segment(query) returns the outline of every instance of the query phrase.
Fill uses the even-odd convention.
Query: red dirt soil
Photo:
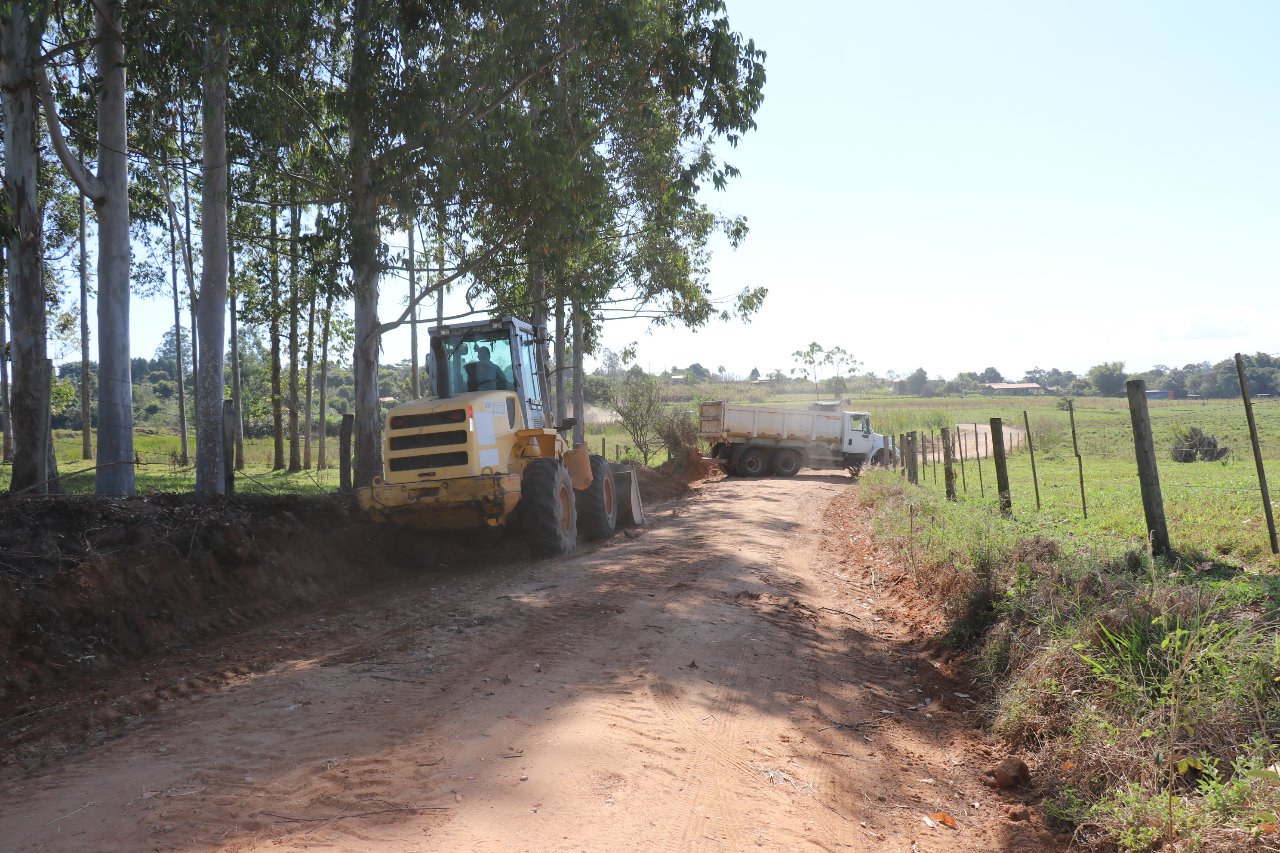
[[[0,716],[6,763],[0,767],[0,840],[14,850],[523,850],[1032,851],[1064,848],[1035,811],[1035,787],[1001,793],[982,785],[982,774],[1005,756],[982,736],[974,688],[959,669],[929,651],[938,624],[931,609],[909,593],[905,574],[874,542],[854,485],[846,476],[806,471],[791,479],[697,479],[683,498],[650,507],[653,523],[559,561],[530,561],[512,544],[487,539],[443,544],[435,565],[410,571],[382,564],[387,547],[324,514],[272,533],[247,528],[261,582],[219,562],[212,539],[189,553],[169,540],[169,571],[224,576],[280,592],[273,614],[251,620],[238,610],[256,597],[249,589],[232,604],[240,625],[186,625],[164,596],[201,602],[200,582],[173,578],[165,595],[138,601],[133,613],[158,614],[154,651],[132,662],[119,652],[102,672],[62,676],[9,695]],[[88,601],[130,609],[123,591],[113,599],[40,589],[41,601]],[[349,564],[344,598],[319,593],[331,564]],[[111,565],[125,577],[136,563],[153,583],[165,562],[124,556]]]

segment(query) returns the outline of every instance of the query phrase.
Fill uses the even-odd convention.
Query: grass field
[[[1031,426],[1042,507],[1037,511],[1030,453],[1024,444],[1008,458],[1015,517],[1026,527],[1057,530],[1099,546],[1133,548],[1143,545],[1145,529],[1129,413],[1125,400],[1083,399],[1076,401],[1077,431],[1084,473],[1088,520],[1082,516],[1078,466],[1072,448],[1069,417],[1052,398],[892,401],[853,401],[871,410],[878,430],[937,429],[942,423],[981,424],[996,416],[1021,430],[1024,409]],[[1252,566],[1280,567],[1280,562],[1270,551],[1260,491],[1243,408],[1239,401],[1160,401],[1148,402],[1172,547],[1200,561],[1218,560]],[[1263,456],[1274,505],[1280,483],[1280,400],[1254,404]],[[1170,454],[1177,432],[1195,426],[1233,450],[1229,458],[1220,462],[1177,463]],[[994,471],[989,459],[979,463],[971,458],[965,463],[961,501],[994,502]],[[943,491],[943,472],[929,466],[921,470],[921,487]]]

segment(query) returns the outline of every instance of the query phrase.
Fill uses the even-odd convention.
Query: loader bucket
[[[613,469],[617,507],[617,521],[619,526],[625,525],[644,526],[646,522],[637,477],[634,468],[628,465],[621,465],[614,463]]]

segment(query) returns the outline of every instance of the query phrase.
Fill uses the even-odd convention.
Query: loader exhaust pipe
[[[452,397],[449,381],[447,359],[444,339],[433,335],[430,339],[430,349],[432,362],[430,379],[436,396],[442,399]]]

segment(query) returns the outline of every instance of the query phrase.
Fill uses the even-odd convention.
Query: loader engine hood
[[[516,393],[509,391],[480,391],[457,394],[446,398],[428,397],[397,406],[388,413],[384,435],[384,483],[413,483],[506,472],[515,432],[525,426]]]

